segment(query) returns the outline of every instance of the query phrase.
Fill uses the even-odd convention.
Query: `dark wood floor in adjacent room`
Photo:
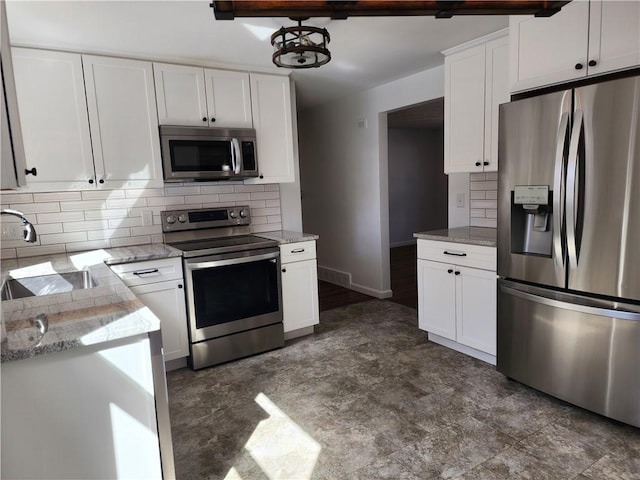
[[[416,309],[417,309],[417,275],[416,244],[412,245],[390,248],[391,287],[394,295],[387,300]],[[373,297],[323,281],[319,281],[319,310],[323,311],[372,299]]]

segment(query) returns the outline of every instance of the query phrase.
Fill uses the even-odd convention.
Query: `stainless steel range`
[[[163,211],[161,215],[165,243],[182,251],[185,280],[190,343],[189,365],[195,370],[284,346],[280,273],[280,256],[277,242],[250,234],[250,209],[246,206],[232,207]]]

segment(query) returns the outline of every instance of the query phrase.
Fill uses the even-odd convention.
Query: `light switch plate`
[[[153,220],[152,211],[150,210],[143,210],[142,213],[142,225],[145,226],[152,226],[153,224]]]
[[[465,206],[465,194],[463,193],[458,193],[457,196],[457,207],[462,208],[466,207]]]
[[[1,230],[1,238],[4,240],[19,240],[24,238],[24,229],[22,225],[16,224],[10,224],[6,225],[2,225]]]

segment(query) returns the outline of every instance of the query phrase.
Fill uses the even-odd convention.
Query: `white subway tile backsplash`
[[[85,220],[85,216],[84,212],[78,211],[76,212],[71,212],[49,213],[39,213],[36,215],[38,224],[49,223],[53,223],[62,222],[63,224],[67,222],[81,221]]]
[[[486,194],[486,199],[497,199],[497,190],[490,190],[485,192]]]
[[[104,209],[102,210],[88,210],[84,212],[84,215],[87,220],[105,219],[126,217],[128,214],[128,209]]]
[[[497,182],[498,177],[498,173],[496,172],[489,172],[485,174],[485,179],[488,180],[496,180]]]
[[[220,184],[176,184],[157,189],[66,191],[35,193],[0,192],[0,202],[7,207],[16,204],[14,208],[23,211],[34,224],[39,235],[39,241],[31,246],[18,239],[2,242],[0,246],[2,259],[7,259],[50,254],[162,242],[163,238],[161,226],[160,211],[168,210],[249,205],[252,215],[252,228],[255,232],[280,230],[282,222],[278,184],[245,185],[235,182]],[[142,226],[142,214],[144,210],[152,212],[153,225]],[[3,217],[2,222],[13,221]]]
[[[82,200],[81,192],[73,191],[75,192],[61,192],[39,193],[33,193],[33,201],[36,203],[44,202],[67,201],[78,201]]]
[[[487,173],[474,173],[470,174],[469,190],[470,202],[470,213],[469,226],[496,228],[497,224],[497,172],[489,172]]]
[[[60,203],[60,211],[83,211],[95,209],[97,210],[105,208],[105,204],[106,200],[84,200],[86,201],[63,202]]]
[[[488,218],[492,218],[496,219],[497,217],[497,210],[495,209],[487,209],[486,212],[486,217]]]
[[[485,218],[486,214],[485,213],[485,209],[472,209],[474,208],[470,209],[470,218]]]
[[[486,180],[486,174],[484,173],[470,173],[470,181],[481,181]]]
[[[495,200],[471,200],[470,203],[470,208],[475,209],[481,208],[486,209],[497,209],[497,201]]]
[[[495,228],[497,227],[497,223],[496,219],[471,218],[470,221],[470,226],[480,227]]]
[[[470,190],[497,190],[497,181],[480,181],[476,182],[470,181],[469,186]]]
[[[81,192],[82,198],[84,200],[101,200],[119,198],[125,198],[125,190],[96,190],[94,191],[85,191]]]
[[[42,245],[46,245],[63,244],[69,242],[78,242],[87,240],[87,232],[66,232],[68,233],[51,234],[47,234],[39,235],[38,239]]]
[[[469,192],[470,194],[470,200],[482,199],[483,201],[486,197],[486,191],[482,190],[473,190]]]

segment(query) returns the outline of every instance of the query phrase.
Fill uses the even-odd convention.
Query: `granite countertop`
[[[2,326],[1,361],[8,362],[88,345],[93,345],[155,331],[160,328],[160,321],[148,308],[144,306],[124,283],[107,265],[179,256],[182,252],[163,244],[148,245],[6,260],[2,262],[2,283],[9,274],[14,278],[21,278],[80,270],[87,270],[95,283],[95,287],[48,295],[35,296],[1,302]],[[37,318],[48,320],[48,330],[42,335],[37,325]]]
[[[315,234],[310,234],[299,232],[290,231],[282,230],[275,231],[255,233],[254,235],[272,240],[278,241],[281,244],[292,243],[312,240],[316,240],[320,237]]]
[[[414,233],[414,237],[420,239],[432,240],[477,245],[484,246],[497,247],[496,238],[497,234],[495,228],[477,227],[457,227],[455,228],[429,231],[425,232]]]

